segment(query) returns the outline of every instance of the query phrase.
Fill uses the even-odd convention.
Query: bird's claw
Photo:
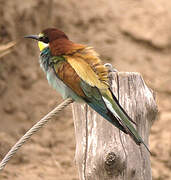
[[[108,67],[109,72],[118,72],[117,69],[113,68],[112,64],[108,63],[105,63],[104,65],[107,69]]]

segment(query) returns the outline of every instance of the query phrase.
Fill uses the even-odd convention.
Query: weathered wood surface
[[[76,143],[76,162],[78,167],[80,180],[152,180],[150,160],[150,155],[143,145],[137,146],[129,136],[123,133],[91,109],[91,108],[84,104],[82,105],[74,103],[73,106],[73,113],[75,129]],[[119,99],[120,103],[137,124],[137,130],[147,145],[151,126],[157,114],[157,109],[153,94],[151,90],[147,88],[140,74],[136,73],[125,73],[121,72],[117,73],[111,72],[110,75],[112,89],[114,93]]]

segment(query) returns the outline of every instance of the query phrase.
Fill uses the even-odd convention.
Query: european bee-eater
[[[70,40],[65,33],[57,29],[53,28],[49,28],[44,30],[38,35],[33,35],[25,36],[25,38],[31,38],[37,40],[40,51],[40,65],[46,75],[48,81],[50,85],[54,88],[65,98],[71,98],[75,101],[80,102],[85,102],[98,113],[106,119],[115,126],[125,133],[130,135],[136,143],[137,145],[144,144],[148,151],[149,150],[140,136],[132,124],[133,121],[121,106],[109,87],[108,70],[102,63],[100,59],[98,54],[92,48],[85,45],[75,43]]]

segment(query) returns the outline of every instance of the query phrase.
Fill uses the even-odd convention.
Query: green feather
[[[133,120],[132,120],[121,106],[116,98],[112,92],[110,91],[112,95],[112,98],[110,98],[107,94],[103,93],[102,95],[112,106],[112,107],[108,109],[113,112],[113,113],[117,118],[120,123],[124,127],[127,132],[133,139],[136,143],[136,144],[140,145],[141,143],[144,144],[144,145],[149,152],[150,152],[148,148],[141,137],[140,136],[137,131],[134,127],[131,122],[133,122]]]

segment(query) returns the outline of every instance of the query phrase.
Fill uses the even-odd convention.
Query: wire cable
[[[68,98],[50,112],[39,121],[30,129],[26,132],[24,136],[21,137],[18,141],[10,150],[5,156],[0,163],[0,172],[3,169],[8,162],[19,149],[29,138],[41,128],[51,119],[67,106],[75,101],[72,100],[74,99]]]

